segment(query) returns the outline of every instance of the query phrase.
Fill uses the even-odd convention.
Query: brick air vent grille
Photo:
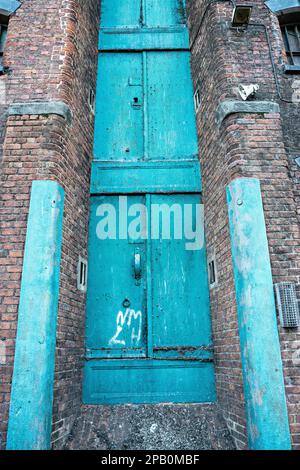
[[[297,301],[295,285],[292,283],[286,282],[283,282],[275,284],[275,289],[277,305],[280,317],[280,321],[283,328],[295,328],[300,325],[299,306]]]

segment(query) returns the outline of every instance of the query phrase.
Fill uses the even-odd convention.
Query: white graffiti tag
[[[136,311],[127,307],[124,314],[121,310],[118,313],[116,319],[116,332],[114,336],[110,339],[109,344],[112,345],[119,345],[126,346],[126,341],[122,339],[118,339],[125,328],[130,329],[131,327],[131,337],[130,335],[131,342],[131,346],[139,344],[141,338],[142,324],[142,315],[141,311]],[[138,320],[138,328],[136,328],[137,322]],[[132,319],[134,322],[132,326]]]

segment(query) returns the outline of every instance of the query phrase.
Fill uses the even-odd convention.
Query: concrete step
[[[76,421],[64,449],[75,450],[197,450],[227,450],[235,448],[226,426],[225,422],[216,404],[160,404],[158,405],[133,405],[111,406],[83,406],[80,415]]]

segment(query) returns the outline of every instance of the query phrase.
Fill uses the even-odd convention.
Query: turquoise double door
[[[115,1],[103,0],[102,5],[102,19],[100,31],[94,155],[92,171],[89,241],[85,367],[84,374],[84,402],[88,404],[153,403],[166,402],[205,402],[215,400],[214,376],[207,273],[201,197],[201,180],[197,149],[197,141],[186,27],[184,23],[184,2],[175,0],[160,2],[155,0]]]

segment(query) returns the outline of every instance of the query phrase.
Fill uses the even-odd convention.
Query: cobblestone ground
[[[165,404],[161,405],[135,405],[113,406],[83,406],[81,414],[74,425],[64,449],[74,450],[80,449],[103,450],[223,450],[234,449],[234,445],[221,415],[216,406],[212,405],[187,404],[183,405]]]

